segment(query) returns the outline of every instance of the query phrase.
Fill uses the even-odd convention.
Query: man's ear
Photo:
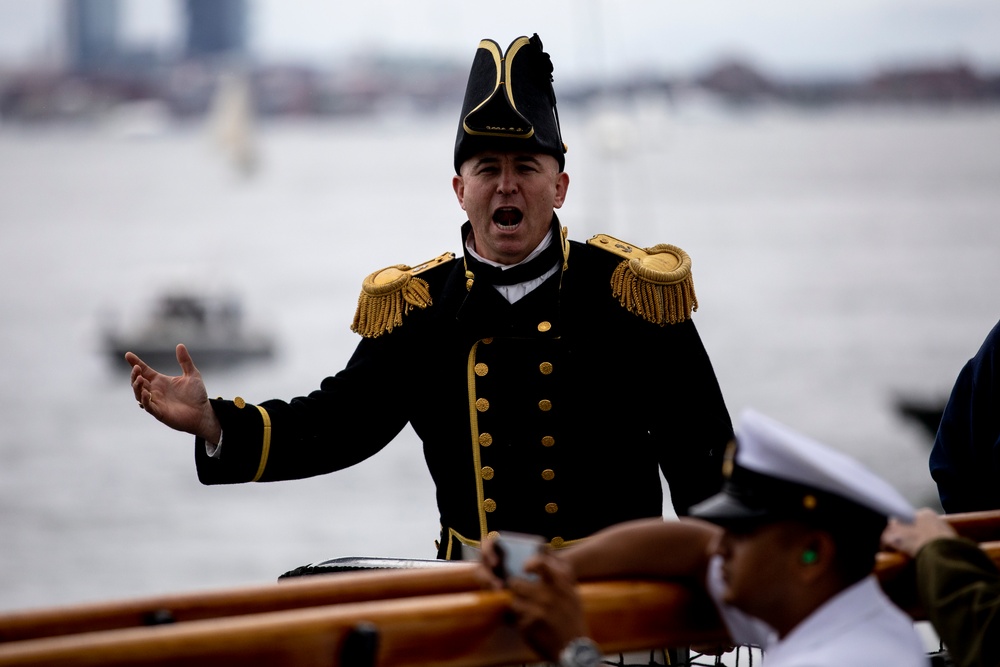
[[[801,544],[799,567],[799,574],[806,580],[814,580],[833,567],[836,554],[836,546],[832,536],[825,532],[816,530],[808,532]]]
[[[455,175],[453,178],[453,188],[461,208],[465,211],[464,198],[464,179],[459,175]]]
[[[565,172],[559,172],[557,175],[555,200],[553,204],[554,208],[560,208],[564,203],[570,180],[568,174]]]

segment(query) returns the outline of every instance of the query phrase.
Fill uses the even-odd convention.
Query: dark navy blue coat
[[[1000,509],[1000,387],[997,375],[1000,370],[997,355],[1000,350],[1000,321],[987,337],[976,355],[968,361],[959,374],[942,417],[930,457],[931,475],[936,482],[943,508],[950,513]]]
[[[621,521],[662,515],[661,469],[668,481],[674,506],[680,514],[721,487],[721,457],[733,429],[713,368],[692,321],[663,326],[646,321],[625,309],[612,294],[610,278],[620,258],[593,246],[571,241],[567,268],[512,305],[490,285],[477,279],[469,289],[461,257],[419,274],[429,285],[433,304],[405,315],[402,325],[380,336],[362,339],[346,367],[307,396],[288,401],[270,400],[256,406],[237,401],[212,401],[225,433],[221,458],[208,458],[201,443],[195,447],[199,479],[207,484],[298,479],[343,469],[376,454],[409,423],[422,441],[425,458],[435,484],[442,528],[438,557],[459,557],[459,541],[475,545],[485,536],[503,530],[540,534],[557,547]]]

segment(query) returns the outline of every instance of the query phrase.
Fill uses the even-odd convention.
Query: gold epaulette
[[[409,313],[414,307],[423,309],[431,305],[432,301],[428,283],[415,275],[455,258],[454,253],[447,252],[429,261],[412,267],[405,265],[396,265],[374,272],[364,279],[351,330],[365,337],[373,338],[392,331],[394,327],[401,326],[403,322],[403,315]]]
[[[598,234],[588,240],[588,244],[602,248],[624,259],[616,268],[611,279],[613,295],[619,298],[621,305],[631,312],[650,322],[662,325],[679,323],[689,319],[698,306],[691,269],[691,260],[688,254],[680,248],[669,244],[662,244],[642,249],[604,234]]]

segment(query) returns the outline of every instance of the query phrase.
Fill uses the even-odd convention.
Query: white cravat
[[[495,289],[510,303],[514,303],[528,294],[559,270],[558,263],[540,276],[523,282],[510,285],[494,285]],[[475,237],[470,233],[466,239],[466,250],[476,259],[488,265],[505,270],[528,262],[544,251],[552,242],[552,234],[547,234],[531,253],[518,263],[510,265],[501,264],[483,257],[475,251],[473,242]]]

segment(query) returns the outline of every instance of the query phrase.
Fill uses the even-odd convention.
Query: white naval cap
[[[749,520],[763,521],[780,518],[792,518],[826,520],[848,520],[858,512],[913,521],[914,509],[894,487],[853,458],[830,448],[752,409],[742,412],[737,431],[735,453],[729,448],[723,470],[726,481],[722,492],[691,508],[691,515],[722,524]]]

